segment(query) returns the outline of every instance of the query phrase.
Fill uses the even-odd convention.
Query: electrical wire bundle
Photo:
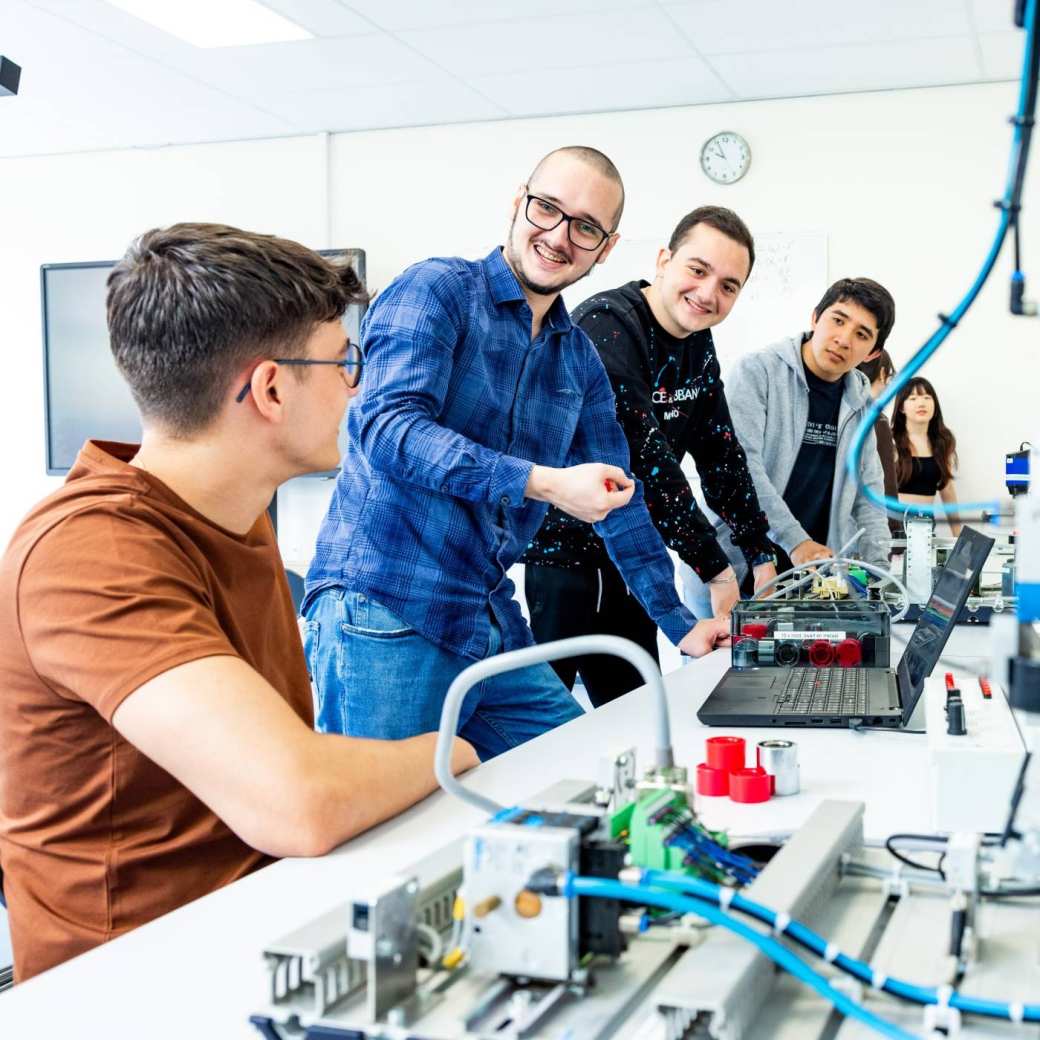
[[[749,884],[760,872],[752,860],[728,849],[715,840],[698,824],[688,810],[680,810],[672,807],[657,821],[670,828],[663,840],[663,845],[677,848],[686,853],[684,863],[710,876],[722,875],[740,885]]]
[[[774,937],[750,927],[734,915],[733,911],[767,925],[777,937],[782,935],[868,987],[918,1005],[948,1007],[964,1013],[1016,1022],[1040,1022],[1040,1004],[996,1001],[969,996],[949,987],[920,986],[885,974],[847,954],[808,927],[733,890],[701,879],[681,876],[668,872],[649,869],[623,872],[622,876],[635,875],[635,883],[567,875],[558,893],[566,897],[585,896],[620,900],[681,914],[692,913],[747,940],[778,965],[828,1000],[841,1013],[859,1020],[879,1034],[901,1040],[912,1040],[912,1035],[875,1014],[839,990]]]

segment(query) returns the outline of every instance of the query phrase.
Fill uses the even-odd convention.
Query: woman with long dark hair
[[[941,408],[933,385],[924,378],[916,377],[900,390],[894,401],[892,429],[897,455],[896,473],[900,502],[931,505],[937,493],[946,506],[957,505],[953,474],[957,465],[956,438],[943,421]],[[961,523],[951,519],[950,526],[954,537],[960,533]]]

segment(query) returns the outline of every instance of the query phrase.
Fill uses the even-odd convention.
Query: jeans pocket
[[[320,635],[321,626],[319,621],[301,618],[300,621],[301,633],[303,640],[305,658],[309,676],[313,683],[317,673],[317,656],[319,651]]]
[[[416,635],[416,630],[380,603],[366,596],[349,597],[344,600],[344,617],[341,623],[342,631],[348,635],[360,635],[375,639],[392,640]]]

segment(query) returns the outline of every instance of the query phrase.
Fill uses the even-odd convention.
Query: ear
[[[655,275],[659,277],[663,275],[665,267],[672,257],[671,251],[667,248],[661,248],[658,253],[655,265]]]
[[[811,314],[811,330],[815,331],[818,321],[818,315],[816,310],[814,309]]]
[[[596,260],[596,264],[602,264],[620,239],[620,235],[614,233],[609,236],[606,243],[602,248]]]
[[[515,217],[521,205],[524,201],[528,192],[528,185],[522,182],[518,187],[513,199],[510,212],[511,219]]]
[[[281,422],[283,413],[284,401],[281,384],[285,372],[273,361],[265,361],[255,366],[249,379],[250,391],[245,401],[250,401],[261,417],[270,422]]]
[[[865,357],[861,363],[865,363],[871,361],[875,359],[880,355],[882,348],[878,347]]]

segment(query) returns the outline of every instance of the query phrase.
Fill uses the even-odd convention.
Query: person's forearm
[[[403,811],[432,792],[438,787],[433,768],[436,734],[428,733],[403,740],[387,741],[346,737],[332,734],[315,734],[306,767],[305,798],[299,838],[302,848],[282,855],[319,855],[329,851],[348,839]],[[462,761],[462,754],[457,743],[453,762],[456,772],[472,763]]]

